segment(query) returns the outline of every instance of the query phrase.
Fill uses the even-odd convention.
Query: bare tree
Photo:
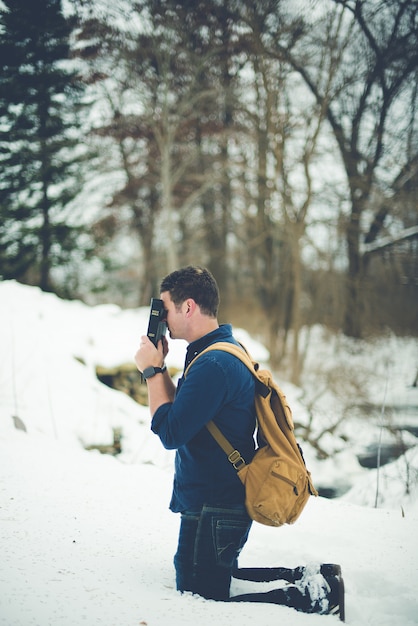
[[[281,59],[264,53],[265,35],[273,21],[276,28],[275,39],[287,40],[291,31],[290,26],[281,30],[277,3],[247,4],[242,19],[249,31],[247,37],[251,45],[247,71],[250,75],[253,97],[246,105],[245,111],[248,134],[254,147],[252,154],[247,148],[246,173],[246,203],[249,207],[246,219],[248,231],[246,236],[254,264],[253,273],[256,293],[259,295],[266,318],[268,330],[268,342],[272,363],[277,365],[288,351],[288,338],[293,339],[290,347],[292,380],[298,384],[302,367],[302,358],[299,343],[299,333],[304,320],[302,313],[303,289],[303,272],[302,249],[306,241],[306,229],[311,219],[319,186],[313,186],[313,168],[320,156],[319,142],[325,117],[325,106],[319,106],[309,94],[300,79],[290,67],[284,55]],[[321,70],[329,83],[323,88],[328,89],[332,80],[334,65],[327,49],[323,48],[320,60]]]
[[[365,265],[360,244],[374,237],[383,229],[391,205],[389,201],[380,206],[374,204],[375,190],[379,188],[383,195],[390,194],[391,183],[410,159],[416,157],[407,150],[409,116],[404,114],[408,90],[415,90],[418,62],[418,48],[417,5],[414,0],[388,0],[376,2],[371,0],[330,0],[317,20],[308,25],[301,19],[290,46],[266,37],[264,41],[264,52],[287,60],[302,77],[325,114],[334,134],[346,174],[350,201],[350,211],[345,225],[348,265],[344,331],[350,336],[360,336],[362,331],[362,283],[365,273]],[[329,55],[334,61],[332,83],[323,82],[318,58],[324,48],[329,50]]]

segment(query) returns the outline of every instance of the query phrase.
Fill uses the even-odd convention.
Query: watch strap
[[[147,380],[152,377],[159,373],[163,373],[167,370],[166,366],[165,364],[162,368],[158,367],[151,366],[146,368],[145,369],[142,374],[144,379]]]

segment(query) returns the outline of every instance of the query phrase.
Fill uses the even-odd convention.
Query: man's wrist
[[[165,364],[164,363],[162,367],[158,367],[150,366],[144,369],[142,373],[144,379],[147,380],[153,377],[158,374],[163,374],[166,370],[167,369]]]

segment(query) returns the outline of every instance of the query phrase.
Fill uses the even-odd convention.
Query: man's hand
[[[159,341],[157,349],[150,339],[145,335],[141,337],[140,347],[135,355],[135,362],[139,371],[142,372],[148,367],[152,366],[157,367],[163,367],[165,357],[168,352],[168,343],[166,338],[164,337]]]
[[[135,355],[135,362],[141,374],[147,367],[163,367],[165,357],[168,353],[168,341],[164,336],[158,343],[157,349],[147,336],[142,336],[140,346]],[[175,393],[175,386],[167,370],[163,374],[159,374],[148,379],[147,384],[149,400],[149,404],[151,415],[154,415],[155,411],[163,404],[174,401]]]

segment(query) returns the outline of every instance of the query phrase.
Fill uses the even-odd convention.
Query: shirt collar
[[[210,345],[216,342],[221,341],[231,340],[232,332],[232,326],[229,324],[221,324],[217,329],[190,343],[186,352],[185,365],[185,369],[197,355]]]

